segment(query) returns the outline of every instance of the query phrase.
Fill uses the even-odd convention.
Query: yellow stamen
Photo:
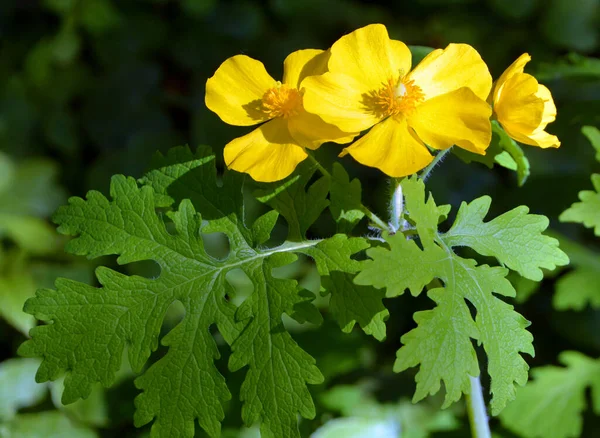
[[[263,112],[267,114],[270,118],[281,117],[287,118],[291,116],[297,115],[302,108],[302,93],[297,89],[278,82],[277,86],[270,89],[263,95],[261,103]]]
[[[408,80],[402,76],[398,79],[394,78],[389,78],[387,82],[383,83],[381,88],[370,93],[365,103],[367,107],[379,117],[385,117],[409,113],[414,110],[417,105],[424,100],[424,94],[419,86],[415,84],[413,80]]]

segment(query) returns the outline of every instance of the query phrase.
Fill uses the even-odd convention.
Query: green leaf
[[[517,168],[511,170],[516,170],[517,173],[518,185],[521,186],[525,183],[530,174],[530,164],[521,147],[511,138],[497,121],[492,122],[493,133],[498,137],[498,141],[501,149],[509,154],[512,160],[507,161],[507,158],[501,154],[496,157],[496,161],[507,168],[507,163],[512,166],[512,162],[516,163]]]
[[[600,236],[600,174],[593,174],[591,178],[594,189],[594,191],[586,190],[579,192],[579,197],[580,201],[573,204],[558,217],[561,222],[571,222],[580,223],[589,228],[593,228],[596,236]]]
[[[0,388],[2,388],[2,397],[0,397],[0,422],[4,422],[12,419],[20,408],[33,406],[42,401],[47,391],[47,385],[39,384],[35,382],[35,373],[41,362],[36,359],[20,359],[9,359],[0,363]]]
[[[169,207],[172,203],[178,204],[188,198],[206,220],[218,220],[237,225],[238,229],[246,236],[250,236],[243,223],[243,197],[242,190],[244,183],[244,178],[242,174],[235,172],[228,172],[223,175],[221,184],[218,184],[217,174],[215,166],[215,156],[209,147],[200,145],[194,153],[187,147],[178,147],[170,149],[166,155],[158,153],[153,157],[152,168],[144,177],[140,179],[140,183],[151,186],[154,190],[157,207]]]
[[[553,305],[556,310],[583,310],[588,304],[594,308],[600,308],[600,254],[583,245],[555,233],[555,236],[559,239],[561,247],[568,255],[571,261],[569,267],[571,270],[565,274],[559,277],[555,284],[555,294],[553,298]]]
[[[336,162],[333,166],[330,194],[330,210],[338,226],[338,231],[347,233],[351,231],[365,215],[363,211],[362,202],[362,192],[360,180],[356,179],[350,181],[349,176],[341,164]]]
[[[586,389],[591,386],[595,414],[600,414],[600,362],[575,351],[566,351],[560,354],[559,360],[565,367],[547,366],[532,369],[533,381],[529,383],[518,391],[516,400],[507,406],[500,416],[503,425],[521,436],[528,438],[564,438],[581,436],[583,419],[582,415],[586,405]]]
[[[84,426],[79,425],[73,422],[66,416],[62,413],[57,411],[46,411],[46,412],[26,414],[20,414],[11,422],[3,426],[5,430],[0,430],[2,438],[18,437],[37,438],[95,438],[98,436],[96,432]]]
[[[386,335],[386,329],[384,321],[388,319],[389,313],[382,303],[384,292],[369,286],[361,286],[354,283],[353,278],[360,269],[361,263],[350,258],[352,254],[366,249],[369,245],[365,239],[357,238],[348,238],[344,235],[337,235],[303,251],[315,260],[319,273],[322,277],[323,295],[331,294],[329,309],[334,318],[344,332],[349,333],[357,322],[365,332],[379,340],[383,340]]]
[[[559,266],[567,265],[570,259],[559,249],[557,240],[541,233],[548,227],[549,221],[545,216],[528,214],[529,209],[525,206],[521,206],[499,216],[488,222],[483,221],[490,208],[491,200],[490,196],[482,196],[469,204],[462,202],[453,226],[441,237],[448,246],[469,246],[483,256],[493,256],[502,264],[515,271],[524,277],[532,280],[539,281],[544,277],[541,268],[552,270]]]
[[[288,239],[292,241],[300,241],[304,239],[309,228],[329,205],[328,195],[330,182],[328,177],[323,176],[318,179],[307,188],[308,184],[311,180],[316,168],[309,160],[305,160],[291,176],[281,182],[257,184],[259,188],[254,193],[258,200],[265,203],[278,212],[285,218],[289,226]]]
[[[436,205],[432,197],[425,202],[425,188],[423,182],[415,177],[402,182],[408,220],[416,226],[421,246],[401,233],[383,236],[388,245],[366,250],[369,258],[355,279],[356,284],[385,288],[388,299],[400,295],[407,289],[416,296],[435,279],[442,280],[443,286],[430,289],[427,296],[437,304],[434,309],[416,313],[414,318],[419,326],[402,337],[403,346],[398,352],[394,369],[397,373],[412,366],[421,365],[416,377],[417,385],[414,402],[439,391],[441,381],[446,385],[446,407],[470,390],[469,376],[479,376],[479,369],[472,339],[481,344],[487,354],[488,372],[491,377],[492,411],[496,415],[514,396],[516,384],[523,385],[527,380],[528,366],[519,353],[533,354],[532,335],[524,329],[530,324],[508,304],[495,295],[515,297],[515,290],[506,278],[509,269],[484,265],[459,257],[451,248],[457,246],[469,246],[484,255],[494,256],[502,263],[528,277],[541,278],[540,266],[550,268],[568,263],[568,257],[558,249],[557,240],[541,235],[548,223],[547,218],[527,214],[525,207],[519,207],[487,223],[482,222],[490,206],[489,196],[481,198],[460,207],[455,223],[447,234],[437,233],[437,221],[448,211]],[[523,257],[524,254],[538,251],[543,255]],[[475,309],[475,320],[471,315],[467,300]]]
[[[126,346],[132,370],[141,372],[151,353],[157,349],[159,333],[165,313],[174,301],[179,301],[185,309],[185,318],[161,340],[169,351],[137,378],[136,385],[144,391],[136,399],[135,425],[141,426],[153,420],[152,437],[190,437],[194,435],[194,419],[211,436],[218,436],[224,414],[222,405],[230,396],[225,380],[212,362],[220,356],[210,330],[215,325],[232,350],[229,367],[232,371],[248,367],[241,393],[244,402],[242,414],[247,425],[260,421],[262,437],[298,437],[297,414],[310,418],[315,415],[314,406],[306,385],[320,383],[323,379],[312,358],[297,345],[283,326],[282,313],[292,315],[297,305],[312,299],[299,292],[294,280],[274,278],[270,271],[296,260],[296,253],[306,253],[330,240],[288,241],[277,247],[265,248],[257,244],[267,236],[273,217],[262,220],[260,226],[246,227],[239,212],[243,210],[241,184],[232,184],[237,176],[225,174],[221,188],[215,182],[214,156],[204,147],[194,154],[181,147],[165,157],[158,157],[159,166],[142,179],[145,186],[139,187],[132,178],[113,176],[109,199],[97,192],[88,192],[87,199],[73,198],[54,215],[61,233],[77,237],[68,243],[67,252],[92,258],[116,253],[120,264],[153,259],[161,268],[160,277],[151,279],[125,275],[101,266],[95,271],[102,288],[62,279],[56,281],[56,290],[41,290],[26,303],[26,312],[53,323],[33,328],[30,339],[18,351],[25,356],[40,356],[44,359],[37,375],[39,381],[55,380],[61,372],[67,372],[62,402],[68,403],[87,396],[96,382],[109,387],[114,381]],[[228,273],[241,269],[253,283],[253,291],[238,308],[227,297],[235,294],[226,277]],[[333,266],[343,270],[345,265],[333,259],[353,254],[355,243],[342,236],[333,236],[340,254],[314,254],[317,266]],[[224,233],[229,241],[229,252],[222,260],[209,255],[204,248],[203,234]],[[156,207],[169,208],[168,201],[187,196],[176,209],[165,214],[156,211]]]
[[[596,151],[596,160],[600,163],[600,131],[598,128],[590,126],[585,126],[582,128],[582,132],[590,142]],[[599,76],[600,74],[600,66],[599,68]]]

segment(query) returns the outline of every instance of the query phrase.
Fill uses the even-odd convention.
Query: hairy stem
[[[391,183],[393,188],[392,195],[390,201],[390,225],[394,233],[400,230],[402,221],[401,219],[403,211],[404,202],[402,189],[401,182],[401,178],[392,178]]]
[[[419,178],[423,180],[425,182],[430,175],[432,171],[445,157],[451,150],[453,148],[449,148],[441,151],[436,154],[433,160],[423,171],[419,176]]]
[[[465,400],[467,405],[467,409],[471,430],[471,436],[474,438],[491,438],[491,434],[488,421],[486,406],[484,401],[482,388],[480,378],[469,376],[470,380],[470,394],[465,395]]]
[[[362,212],[369,218],[369,220],[382,230],[386,231],[390,231],[390,227],[374,213],[368,208],[363,204],[361,203],[360,207]],[[331,173],[310,153],[308,153],[308,157],[314,165],[315,165],[322,175],[332,179]]]

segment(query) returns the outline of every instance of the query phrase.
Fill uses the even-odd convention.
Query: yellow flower
[[[496,82],[492,96],[494,113],[498,121],[510,137],[519,142],[543,148],[560,147],[560,142],[556,136],[548,134],[545,130],[546,126],[556,119],[556,109],[550,91],[542,85],[531,75],[524,73],[524,67],[532,59],[527,52],[518,58],[501,76]]]
[[[452,44],[443,50],[434,50],[411,72],[411,52],[404,43],[390,39],[384,25],[377,24],[364,27],[344,36],[332,46],[328,66],[329,72],[306,79],[303,84],[305,88],[304,105],[307,111],[315,114],[344,131],[355,132],[373,127],[368,133],[342,152],[341,156],[349,153],[362,164],[378,168],[393,178],[408,175],[426,167],[433,159],[425,144],[437,149],[446,149],[455,144],[472,152],[483,154],[491,139],[491,108],[485,101],[491,89],[492,80],[488,69],[475,49],[465,44]]]
[[[293,52],[284,61],[283,83],[274,80],[267,72],[262,63],[244,55],[238,55],[226,60],[207,81],[205,100],[207,107],[214,112],[226,123],[239,126],[263,124],[247,135],[233,140],[224,147],[225,164],[232,169],[250,174],[256,181],[269,182],[280,180],[291,174],[299,163],[308,157],[305,148],[315,149],[325,142],[349,143],[357,135],[343,132],[336,127],[326,123],[316,115],[307,113],[303,107],[303,92],[301,86],[306,77],[313,74],[321,74],[326,71],[329,52],[309,49]]]

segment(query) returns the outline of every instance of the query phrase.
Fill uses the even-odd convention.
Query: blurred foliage
[[[536,367],[555,364],[561,351],[577,350],[592,358],[600,356],[600,313],[586,305],[592,297],[553,308],[554,291],[595,270],[600,246],[593,232],[575,224],[558,224],[558,216],[576,200],[579,191],[590,189],[589,175],[600,169],[587,140],[579,131],[585,125],[600,127],[600,2],[596,0],[417,0],[413,1],[303,0],[5,0],[0,3],[0,311],[0,437],[9,436],[147,436],[147,429],[135,429],[132,424],[135,390],[130,373],[124,370],[121,383],[109,390],[99,390],[83,403],[64,408],[59,402],[60,383],[33,389],[33,363],[13,357],[34,321],[20,311],[21,304],[39,286],[50,286],[58,275],[90,282],[90,266],[75,263],[62,252],[63,241],[54,232],[48,218],[68,194],[82,196],[89,188],[107,192],[111,174],[142,175],[156,150],[164,151],[179,144],[210,144],[218,153],[228,141],[247,130],[227,126],[204,107],[204,82],[228,56],[243,53],[263,61],[274,77],[279,75],[283,58],[294,49],[326,48],[342,34],[369,23],[383,22],[393,37],[415,46],[443,47],[450,42],[467,42],[478,48],[495,77],[525,50],[533,56],[530,71],[552,90],[558,109],[558,119],[549,129],[563,141],[560,150],[543,152],[527,146],[522,148],[530,167],[527,182],[519,189],[510,159],[491,169],[478,163],[467,164],[451,156],[427,183],[439,202],[454,205],[488,193],[495,198],[491,217],[525,203],[534,213],[547,214],[569,253],[575,266],[545,279],[537,289],[526,281],[518,283],[517,310],[531,320],[536,356],[528,363]],[[427,298],[400,297],[388,306],[387,338],[381,343],[356,330],[344,335],[332,321],[326,296],[318,301],[326,321],[321,327],[288,323],[300,345],[316,358],[327,382],[314,388],[318,417],[301,425],[305,437],[336,416],[364,419],[377,410],[413,409],[418,419],[422,409],[402,404],[415,391],[412,370],[395,376],[391,371],[400,336],[414,327],[411,314],[428,306]],[[361,179],[363,196],[374,210],[384,213],[388,186],[379,173],[344,158],[349,180]],[[365,406],[380,406],[372,409],[343,410],[327,401],[331,390],[345,384],[356,393],[364,378],[377,382]],[[256,430],[241,428],[238,395],[235,390],[228,409],[225,437],[256,438]],[[469,429],[461,413],[432,411],[417,423],[417,431],[438,417],[457,418],[456,430],[436,431],[432,436],[465,437]],[[315,293],[314,268],[305,259],[283,274],[300,280]],[[593,437],[600,433],[600,420],[586,410],[581,436]],[[321,161],[330,164],[340,149],[327,144],[317,152]],[[129,273],[154,276],[156,267],[142,263],[127,268]],[[168,332],[181,319],[181,309],[170,309],[163,332]],[[334,221],[321,218],[315,226],[324,234],[335,232]],[[491,424],[504,438],[513,436],[494,419]],[[225,368],[230,353],[224,347],[219,366]],[[158,360],[164,352],[159,349],[150,360]],[[19,389],[19,398],[4,396]],[[410,422],[398,413],[394,418]],[[237,373],[238,387],[244,377]],[[356,218],[347,218],[352,227]]]

